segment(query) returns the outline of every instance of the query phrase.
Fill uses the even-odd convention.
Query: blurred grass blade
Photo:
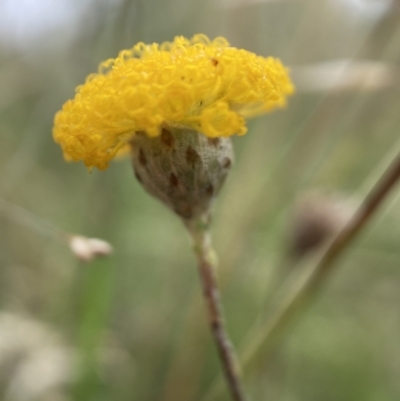
[[[81,357],[81,363],[80,378],[75,389],[75,395],[74,399],[78,401],[107,400],[106,392],[99,377],[99,364],[101,352],[105,342],[114,285],[113,274],[113,265],[112,258],[96,260],[83,269],[83,274],[81,306],[81,319],[78,336],[78,350]]]
[[[381,62],[371,61],[354,61],[350,59],[338,60],[297,67],[292,67],[291,72],[297,91],[308,92],[329,91],[333,92],[356,91],[376,91],[400,85],[400,70],[397,66]]]

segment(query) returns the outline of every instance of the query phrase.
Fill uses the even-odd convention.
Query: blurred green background
[[[51,136],[53,115],[100,62],[139,42],[159,42],[202,32],[210,37],[225,36],[233,46],[280,58],[290,67],[297,89],[286,109],[249,121],[249,135],[234,139],[236,161],[215,208],[213,234],[220,262],[219,273],[229,330],[234,343],[239,347],[254,322],[266,319],[267,301],[276,290],[288,237],[287,233],[296,199],[307,191],[330,191],[358,202],[388,163],[388,155],[399,147],[400,119],[400,8],[397,0],[164,0],[0,0],[0,399],[7,401],[67,401],[71,400],[154,401],[203,401],[220,370],[203,308],[199,281],[189,239],[180,221],[159,202],[149,197],[135,180],[128,159],[115,161],[107,171],[89,173],[82,164],[66,163]],[[400,399],[400,201],[395,192],[377,217],[347,253],[319,297],[274,346],[270,353],[259,352],[244,376],[252,401],[396,401]],[[106,239],[114,246],[113,256],[86,264],[77,261],[68,248],[55,234],[52,225],[63,231]],[[208,401],[230,400],[225,389]]]

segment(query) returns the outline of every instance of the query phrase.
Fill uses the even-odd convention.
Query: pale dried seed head
[[[143,133],[136,133],[132,140],[132,161],[136,177],[146,190],[164,203],[185,220],[193,219],[209,211],[224,182],[233,162],[233,152],[231,139],[222,137],[210,138],[196,131],[186,129],[168,128],[163,128],[159,137],[151,138]]]
[[[85,262],[89,262],[97,257],[107,256],[111,254],[113,250],[112,246],[107,242],[101,239],[84,237],[84,236],[75,235],[70,238],[69,243],[70,248],[73,254],[80,260]]]

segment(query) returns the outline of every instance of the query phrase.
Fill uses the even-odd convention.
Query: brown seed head
[[[351,208],[346,200],[337,196],[315,193],[311,193],[303,194],[296,202],[292,216],[289,224],[288,237],[289,253],[296,258],[300,258],[323,245],[343,228],[350,216]]]

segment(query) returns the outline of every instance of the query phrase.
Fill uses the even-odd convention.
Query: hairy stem
[[[223,310],[221,302],[216,273],[217,263],[217,259],[211,244],[211,240],[207,221],[209,217],[205,217],[192,221],[185,221],[186,225],[193,239],[194,251],[196,255],[200,277],[202,284],[204,297],[206,304],[210,328],[218,351],[222,366],[229,390],[234,401],[245,401],[246,399],[243,389],[239,366],[235,352],[226,330],[223,315]]]

